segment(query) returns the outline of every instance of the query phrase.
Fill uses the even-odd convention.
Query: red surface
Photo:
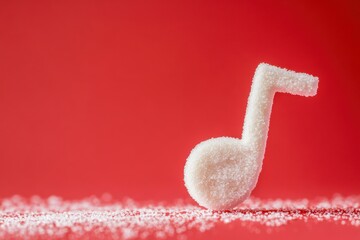
[[[360,235],[360,196],[342,197],[338,196],[331,199],[311,200],[264,200],[251,197],[241,204],[236,210],[218,211],[213,211],[182,202],[168,204],[150,203],[141,203],[130,200],[120,201],[112,201],[110,194],[105,194],[100,198],[92,197],[75,201],[62,200],[61,198],[53,196],[47,199],[43,199],[38,196],[27,199],[17,196],[0,200],[0,239],[94,239],[170,239],[223,239],[224,234],[227,238],[242,239],[306,239],[310,238],[333,239],[359,239]]]
[[[262,173],[253,195],[262,198],[313,198],[317,196],[332,196],[334,192],[345,195],[358,194],[360,187],[360,139],[359,48],[360,32],[359,1],[91,1],[6,1],[0,3],[0,198],[19,194],[26,197],[35,194],[45,197],[54,194],[73,199],[110,192],[116,199],[128,196],[138,200],[161,200],[188,199],[189,195],[183,185],[183,166],[190,151],[199,141],[218,136],[240,136],[252,77],[258,62],[264,62],[319,76],[320,80],[318,95],[314,99],[278,94],[275,99],[266,154]]]

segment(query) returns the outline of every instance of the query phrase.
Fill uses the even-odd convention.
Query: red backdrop
[[[310,1],[84,1],[0,1],[0,198],[19,194],[25,196],[36,194],[45,197],[55,194],[70,200],[107,192],[120,199],[125,196],[140,200],[169,200],[190,198],[183,184],[183,168],[189,152],[197,143],[210,137],[227,136],[240,137],[252,77],[258,63],[265,62],[320,77],[318,96],[310,98],[279,94],[275,99],[265,160],[258,184],[252,195],[264,198],[294,198],[358,194],[360,187],[360,131],[359,27],[359,1]]]

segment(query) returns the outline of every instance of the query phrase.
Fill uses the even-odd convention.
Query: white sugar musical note
[[[213,138],[199,143],[191,152],[186,162],[184,173],[184,177],[185,185],[193,199],[198,202],[201,206],[211,209],[230,209],[235,207],[248,197],[256,185],[263,161],[269,127],[269,123],[273,99],[276,92],[281,92],[304,96],[312,96],[316,95],[318,84],[318,78],[304,73],[300,73],[262,63],[257,68],[255,72],[247,105],[246,113],[243,128],[242,139],[226,137]]]

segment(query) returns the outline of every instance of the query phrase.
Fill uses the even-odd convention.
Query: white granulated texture
[[[211,209],[221,210],[234,208],[248,197],[256,185],[262,166],[268,134],[271,110],[275,93],[280,92],[303,96],[315,96],[318,86],[318,78],[304,73],[300,73],[262,63],[260,63],[256,70],[253,80],[246,111],[243,129],[242,139],[226,137],[213,138],[202,142],[195,147],[191,152],[186,162],[184,173],[184,179],[185,185],[191,197],[202,206]]]
[[[45,199],[35,196],[29,199],[25,199],[18,196],[1,200],[0,211],[0,239],[105,239],[116,239],[175,238],[183,239],[192,231],[204,232],[216,227],[220,224],[237,223],[239,227],[254,226],[254,224],[268,228],[273,228],[288,224],[294,221],[321,221],[332,222],[356,227],[360,227],[360,196],[341,197],[337,196],[331,199],[325,199],[314,201],[304,200],[262,200],[254,198],[247,199],[238,209],[229,211],[215,211],[203,209],[199,207],[179,202],[175,204],[142,204],[129,200],[119,202],[111,200],[108,194],[101,198],[93,197],[78,201],[66,201],[54,196]]]

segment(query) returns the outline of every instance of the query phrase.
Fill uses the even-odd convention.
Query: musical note
[[[255,72],[247,105],[243,128],[242,139],[226,137],[213,138],[199,143],[191,152],[186,162],[184,172],[184,177],[185,185],[192,198],[202,206],[211,209],[230,209],[235,207],[247,198],[255,187],[262,167],[269,127],[269,123],[273,99],[276,92],[280,92],[303,96],[312,96],[316,95],[318,84],[318,78],[305,73],[299,73],[267,64],[261,62]]]

